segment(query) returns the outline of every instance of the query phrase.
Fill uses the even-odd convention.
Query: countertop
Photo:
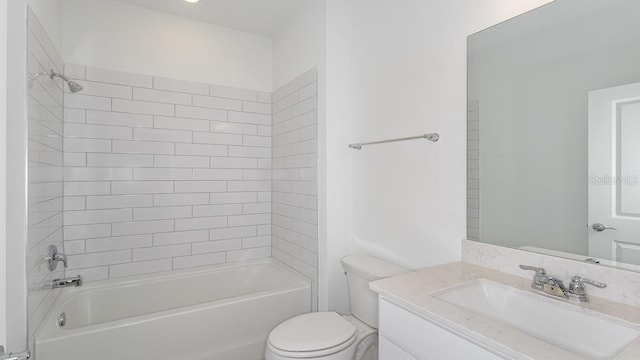
[[[511,275],[463,262],[458,262],[428,268],[394,277],[371,282],[370,288],[385,298],[429,320],[477,343],[493,349],[509,358],[518,359],[561,360],[584,359],[584,357],[538,340],[505,323],[468,311],[439,299],[432,295],[477,279],[485,279],[513,287],[536,296],[540,296],[557,301],[570,309],[589,313],[597,317],[606,318],[614,317],[629,326],[640,330],[640,308],[593,297],[590,302],[580,303],[546,295],[531,288],[531,280]],[[640,360],[640,337],[613,359],[618,360]]]

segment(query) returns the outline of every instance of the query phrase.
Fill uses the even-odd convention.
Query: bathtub
[[[288,318],[310,311],[311,293],[309,280],[271,259],[262,260],[218,265],[209,267],[95,282],[76,288],[66,288],[59,297],[37,332],[35,338],[35,359],[40,360],[161,360],[165,359],[188,360],[262,360],[268,333],[277,325]],[[56,324],[60,313],[66,313],[66,323],[62,328]]]

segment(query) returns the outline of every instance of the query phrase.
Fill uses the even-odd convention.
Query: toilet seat
[[[341,351],[354,344],[358,334],[357,328],[353,324],[334,312],[319,312],[300,315],[286,321],[275,328],[270,334],[268,344],[271,351],[276,354],[291,358],[313,358],[330,355]]]

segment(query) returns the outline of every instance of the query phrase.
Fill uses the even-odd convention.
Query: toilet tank
[[[397,275],[408,271],[401,267],[381,260],[364,254],[353,254],[342,258],[342,264],[347,276],[351,313],[357,318],[373,328],[378,328],[378,297],[376,293],[369,289],[369,283],[372,281]]]

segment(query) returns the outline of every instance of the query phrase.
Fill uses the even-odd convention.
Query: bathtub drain
[[[66,312],[65,314],[64,312],[60,314],[57,321],[57,325],[60,327],[64,327],[66,324]]]

